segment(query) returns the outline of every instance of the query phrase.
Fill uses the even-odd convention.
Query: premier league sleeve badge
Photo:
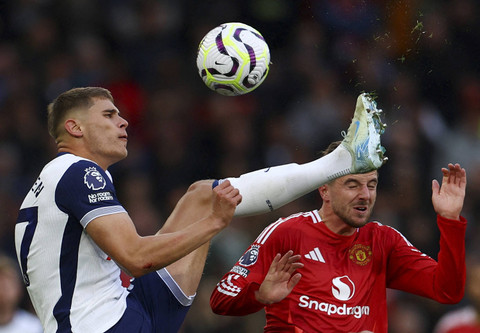
[[[258,258],[259,252],[260,247],[257,245],[252,245],[244,254],[239,260],[239,264],[246,267],[255,264]]]

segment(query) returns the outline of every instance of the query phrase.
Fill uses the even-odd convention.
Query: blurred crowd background
[[[478,260],[480,199],[480,22],[480,3],[475,0],[246,0],[242,1],[198,0],[12,0],[0,2],[0,251],[14,257],[13,231],[19,206],[44,164],[56,156],[55,146],[46,129],[46,105],[61,92],[76,86],[100,86],[110,89],[122,114],[129,122],[129,157],[111,168],[118,194],[142,234],[154,233],[159,228],[189,184],[198,179],[234,176],[260,168],[292,162],[303,163],[314,159],[332,141],[342,139],[341,131],[348,128],[358,94],[365,91],[376,93],[379,107],[383,109],[388,127],[382,139],[390,161],[380,169],[380,183],[373,218],[398,229],[419,249],[433,258],[437,257],[439,235],[431,202],[431,180],[441,178],[440,168],[450,162],[460,162],[468,171],[468,188],[463,214],[469,221],[467,236],[467,254],[473,265]],[[238,97],[223,97],[209,90],[200,79],[196,67],[196,51],[201,38],[216,25],[232,21],[243,22],[260,30],[270,47],[272,64],[266,81],[252,93]],[[319,195],[312,193],[272,213],[252,218],[238,218],[213,241],[203,280],[181,332],[261,332],[264,324],[263,312],[240,318],[217,316],[211,313],[208,301],[214,286],[265,226],[282,216],[320,207]],[[389,291],[390,333],[430,333],[440,318],[446,313],[474,303],[469,292],[459,305],[449,306],[395,291]],[[24,296],[20,307],[32,311],[28,297]]]

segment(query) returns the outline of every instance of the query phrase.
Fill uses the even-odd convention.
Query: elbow
[[[212,312],[217,315],[225,315],[225,313],[224,313],[219,309],[212,304],[210,304]]]
[[[463,299],[464,295],[464,290],[465,292],[463,285],[456,290],[449,292],[451,293],[444,292],[442,293],[437,301],[443,304],[456,304],[460,302]]]
[[[155,266],[152,262],[145,258],[141,258],[133,256],[126,258],[122,258],[116,261],[119,266],[129,275],[134,278],[138,278],[153,271],[157,270],[161,268]]]
[[[221,295],[220,297],[215,287],[215,289],[211,295],[210,300],[210,307],[212,311],[212,312],[218,315],[229,315],[228,311],[225,310],[228,308],[227,304],[223,304],[222,299]]]
[[[216,298],[215,291],[214,291],[211,296],[210,299],[210,307],[213,313],[217,314],[218,315],[223,315],[223,313],[221,313],[220,309],[221,308],[216,306],[217,302]]]
[[[451,304],[451,305],[459,303],[463,298],[464,297],[464,293],[463,292],[456,295],[445,295],[441,301],[440,302],[440,303],[447,304]]]
[[[232,315],[227,311],[227,307],[225,306],[219,306],[221,305],[215,302],[212,302],[212,299],[210,302],[210,307],[213,313],[217,315],[224,315],[222,316],[228,315]]]
[[[139,278],[149,272],[146,271],[142,271],[138,266],[130,264],[125,263],[121,263],[117,261],[117,265],[130,276],[134,278]]]
[[[151,246],[144,242],[144,238],[140,238],[139,242],[132,241],[129,246],[125,246],[120,249],[117,249],[116,254],[111,256],[119,266],[132,277],[137,278],[141,277],[149,273],[160,269],[167,266],[174,260],[166,253],[153,251]]]
[[[439,303],[449,305],[454,305],[459,303],[463,298],[464,297],[450,297],[448,298],[443,298],[438,300]]]
[[[127,267],[125,268],[130,275],[135,278],[139,278],[146,274],[152,272],[150,271],[156,270],[151,268],[153,266],[150,266],[150,268],[144,268],[137,266],[133,265],[129,267]]]

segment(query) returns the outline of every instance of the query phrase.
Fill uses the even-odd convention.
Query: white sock
[[[332,152],[314,161],[299,165],[294,163],[259,170],[242,175],[237,178],[227,178],[234,187],[238,188],[242,197],[242,202],[236,207],[235,216],[255,215],[268,212],[278,208],[302,196],[315,190],[322,185],[334,179],[347,174],[351,172],[352,159],[350,154],[344,147],[340,145]]]

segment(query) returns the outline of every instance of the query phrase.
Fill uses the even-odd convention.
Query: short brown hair
[[[65,118],[68,112],[76,108],[89,107],[94,103],[92,99],[97,97],[109,99],[110,101],[114,102],[113,98],[109,90],[99,87],[84,87],[80,88],[74,88],[59,95],[53,102],[48,105],[48,130],[50,135],[56,140],[60,134],[59,128],[61,123]]]
[[[342,141],[333,141],[335,142],[331,142],[327,148],[321,152],[321,156],[325,156],[334,151],[340,145]]]

